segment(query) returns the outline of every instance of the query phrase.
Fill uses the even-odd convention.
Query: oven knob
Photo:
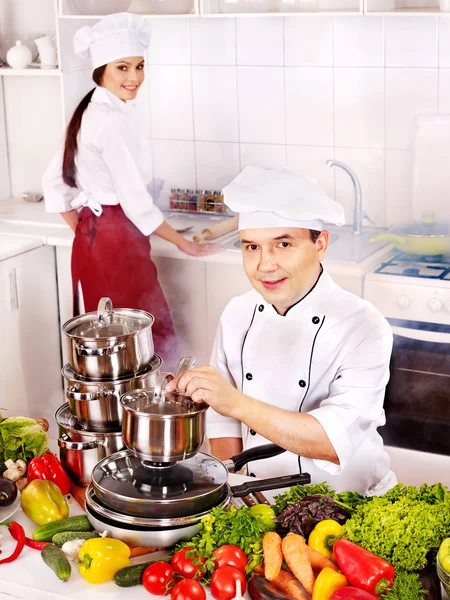
[[[405,309],[409,307],[410,305],[410,300],[407,296],[403,295],[399,295],[396,300],[397,306],[401,309]]]
[[[428,308],[433,312],[439,312],[442,308],[442,303],[439,299],[435,298],[432,298],[428,303]]]

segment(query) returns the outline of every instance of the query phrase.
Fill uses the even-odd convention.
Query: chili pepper
[[[25,538],[25,546],[38,550],[43,550],[41,549],[49,543],[50,542],[38,542],[30,538],[26,537]],[[16,529],[12,529],[10,528],[9,530],[11,535],[14,539],[18,541],[18,533]]]
[[[349,586],[345,586],[334,592],[330,599],[331,600],[376,600],[377,597],[369,593],[354,587]]]
[[[32,459],[28,464],[27,476],[29,482],[37,479],[42,480],[49,480],[56,484],[60,489],[62,494],[65,495],[69,493],[71,487],[71,483],[69,478],[61,463],[56,456],[49,454],[45,454],[43,455]]]
[[[312,600],[329,600],[335,591],[342,587],[347,586],[348,582],[344,575],[328,567],[324,567],[320,572],[315,582],[312,596]]]
[[[9,530],[13,538],[17,540],[16,546],[12,554],[4,559],[0,560],[0,564],[9,563],[15,560],[21,553],[24,547],[25,543],[25,533],[23,527],[17,522],[14,521],[10,523],[4,523],[0,524],[1,525],[8,525]]]
[[[384,591],[392,586],[394,580],[395,574],[394,568],[388,562],[353,543],[347,540],[339,539],[334,544],[333,549],[337,564],[351,585],[375,595],[379,595]]]
[[[334,542],[336,537],[340,535],[343,527],[337,521],[330,519],[325,519],[317,524],[309,535],[308,541],[308,545],[320,553],[326,558],[330,559],[333,557],[327,542],[329,538],[332,537]]]

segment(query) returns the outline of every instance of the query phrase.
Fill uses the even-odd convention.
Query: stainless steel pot
[[[90,312],[71,319],[65,323],[62,329],[66,337],[68,350],[68,360],[74,370],[84,377],[93,380],[113,380],[143,372],[147,369],[154,354],[153,340],[151,331],[154,319],[150,313],[140,310],[121,308],[113,310],[111,300],[107,298],[102,298],[99,303],[97,312]]]
[[[121,430],[113,432],[96,432],[84,430],[72,414],[68,404],[64,404],[55,412],[55,417],[58,427],[58,443],[61,462],[74,483],[81,486],[86,486],[91,482],[92,472],[97,463],[107,456],[116,453],[124,448],[124,444]]]
[[[104,431],[116,431],[121,428],[123,408],[119,401],[121,396],[134,390],[139,389],[154,387],[160,372],[162,360],[158,355],[154,355],[147,369],[138,375],[107,381],[92,381],[81,376],[68,364],[63,368],[62,373],[67,383],[66,395],[71,411],[83,428],[97,432]]]
[[[133,391],[122,396],[120,402],[123,408],[122,430],[126,446],[132,450],[135,455],[141,459],[155,463],[172,463],[190,458],[197,453],[204,439],[205,433],[205,412],[209,405],[205,402],[195,402],[188,396],[175,392],[168,393],[164,389],[165,382],[169,379],[173,378],[171,374],[162,374],[154,388]],[[192,357],[185,357],[179,363],[175,376],[191,368],[195,362]]]

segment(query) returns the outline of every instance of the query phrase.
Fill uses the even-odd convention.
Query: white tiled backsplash
[[[365,209],[377,225],[388,225],[408,217],[410,202],[410,172],[413,115],[428,113],[450,113],[450,17],[313,17],[259,18],[253,17],[152,21],[153,37],[147,74],[151,82],[150,103],[155,176],[167,178],[170,184],[219,189],[245,166],[251,164],[269,167],[288,166],[315,178],[324,189],[344,205],[348,220],[352,217],[353,190],[348,177],[343,171],[325,168],[326,159],[334,158],[348,164],[360,178]]]

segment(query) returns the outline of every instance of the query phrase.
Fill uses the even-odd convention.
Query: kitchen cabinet
[[[27,416],[35,418],[44,417],[54,426],[53,412],[64,402],[60,371],[61,364],[54,249],[49,246],[43,246],[7,259],[0,262],[0,362],[1,382],[0,411],[4,417],[18,415]]]

